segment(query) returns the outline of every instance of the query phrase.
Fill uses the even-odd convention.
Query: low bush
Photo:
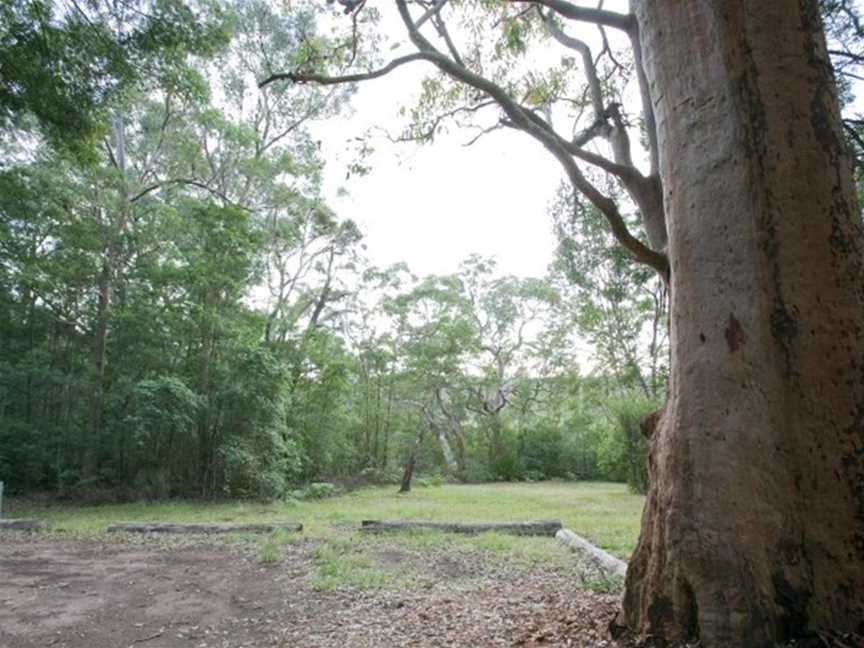
[[[340,487],[330,482],[314,482],[307,485],[305,488],[292,491],[289,496],[294,499],[303,500],[323,499],[339,495],[342,491]]]

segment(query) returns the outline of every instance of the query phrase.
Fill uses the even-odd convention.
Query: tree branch
[[[441,9],[446,5],[449,0],[439,0],[418,19],[415,24],[418,29],[429,19],[436,15],[440,13]]]
[[[631,234],[615,203],[590,183],[575,163],[573,157],[589,162],[619,177],[631,177],[634,172],[641,176],[634,168],[618,164],[574,146],[555,132],[542,118],[517,103],[504,89],[441,53],[419,30],[409,11],[406,0],[396,0],[397,8],[412,41],[419,51],[393,60],[382,68],[367,72],[333,77],[314,73],[295,72],[274,74],[259,83],[259,88],[284,79],[294,83],[317,83],[323,85],[357,82],[381,77],[401,66],[414,61],[424,60],[432,63],[447,75],[484,93],[495,100],[515,126],[538,141],[560,161],[573,186],[590,200],[605,216],[616,239],[638,261],[650,266],[667,278],[669,271],[668,259],[662,252],[653,250]],[[548,0],[537,3],[548,7],[568,18],[592,22],[629,31],[635,26],[632,16],[596,9],[584,9],[560,0]],[[429,18],[444,5],[437,2],[431,14],[427,11]]]
[[[513,100],[502,87],[460,66],[437,50],[418,30],[412,19],[405,0],[396,0],[397,8],[415,46],[442,71],[454,78],[482,91],[497,101],[505,113],[519,129],[535,138],[560,161],[574,187],[586,196],[605,216],[615,237],[631,254],[636,260],[652,267],[664,277],[668,277],[669,269],[668,260],[664,253],[653,250],[631,234],[614,201],[605,196],[590,183],[570,156],[583,157],[595,155],[578,149],[573,152],[568,142],[555,133],[548,124],[532,112],[525,109]],[[607,171],[615,167],[608,161],[597,155],[597,161],[604,163]],[[617,165],[622,170],[629,171],[625,166]]]
[[[334,77],[312,73],[294,72],[274,74],[258,83],[260,89],[276,81],[289,81],[293,83],[314,83],[322,85],[332,85],[357,82],[375,79],[384,76],[400,66],[419,60],[431,60],[424,52],[418,52],[394,59],[382,68],[364,73],[359,73]]]
[[[547,7],[563,17],[577,21],[588,22],[629,32],[635,25],[635,17],[631,14],[623,14],[606,10],[581,7],[564,0],[505,0],[510,3],[531,1],[533,4]]]
[[[147,195],[164,187],[172,185],[184,185],[196,187],[202,189],[219,198],[226,203],[247,211],[252,211],[251,209],[233,201],[224,194],[203,182],[192,179],[177,178],[161,181],[153,184],[143,189],[127,200],[130,204],[134,203]]]
[[[595,115],[595,120],[599,121],[603,117],[604,109],[601,87],[589,46],[583,41],[568,35],[560,28],[553,17],[552,12],[544,13],[538,10],[551,36],[565,47],[576,50],[581,56],[588,84],[591,100]]]

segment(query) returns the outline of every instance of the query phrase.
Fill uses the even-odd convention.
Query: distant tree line
[[[321,195],[322,160],[307,125],[335,114],[350,96],[351,88],[256,88],[256,76],[274,61],[306,60],[320,43],[314,11],[281,12],[264,2],[250,0],[198,15],[172,2],[136,3],[91,4],[65,13],[51,3],[31,2],[6,8],[0,35],[0,63],[20,77],[0,89],[3,161],[0,165],[0,477],[13,492],[48,491],[71,496],[108,493],[117,498],[220,497],[279,498],[299,483],[317,481],[410,483],[415,472],[461,481],[537,479],[610,479],[646,488],[646,451],[638,420],[658,405],[667,372],[663,283],[619,251],[597,212],[586,210],[577,227],[569,217],[573,196],[564,190],[552,209],[561,248],[546,278],[501,277],[491,260],[471,256],[455,276],[414,277],[407,266],[373,268],[363,254],[361,231],[329,209]],[[97,62],[69,76],[62,59],[71,52]],[[22,65],[29,57],[42,57],[43,68]]]

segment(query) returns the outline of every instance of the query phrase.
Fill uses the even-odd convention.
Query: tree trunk
[[[678,0],[642,0],[634,4],[642,43],[642,55],[656,113],[671,265],[671,330],[672,370],[668,399],[651,439],[651,482],[639,541],[628,572],[622,620],[634,631],[659,643],[700,639],[703,646],[768,646],[820,628],[864,631],[864,293],[861,221],[841,135],[836,98],[815,0],[796,2],[682,2]]]
[[[430,430],[434,432],[441,448],[443,457],[448,473],[454,477],[458,476],[458,466],[444,428],[436,422],[435,418],[430,408],[424,406],[423,411]]]
[[[437,425],[435,430],[437,439],[439,443],[448,473],[452,476],[458,478],[460,477],[459,466],[454,456],[452,449],[448,440],[444,429]]]
[[[400,486],[399,493],[408,493],[411,489],[411,484],[413,477],[413,472],[416,461],[416,454],[413,448],[412,448],[403,470],[403,473]]]
[[[490,447],[491,461],[493,468],[497,471],[505,457],[507,453],[503,437],[503,424],[499,414],[500,410],[490,414],[490,434],[491,438]]]
[[[121,240],[127,226],[129,209],[126,170],[126,150],[125,127],[121,116],[114,115],[111,120],[115,148],[114,153],[116,166],[121,176],[119,195],[119,211],[112,222],[110,215],[107,225],[106,239],[98,285],[97,310],[94,324],[93,343],[93,383],[89,406],[89,414],[88,435],[82,469],[83,476],[89,478],[95,477],[98,471],[99,456],[101,452],[102,422],[105,392],[105,376],[107,340],[112,297],[111,289],[120,253]]]
[[[467,475],[465,460],[464,435],[461,423],[457,415],[450,411],[447,407],[441,388],[434,389],[434,395],[439,408],[445,417],[447,422],[447,426],[455,446],[455,458],[445,435],[442,444],[442,450],[446,446],[445,455],[451,474],[460,481],[466,481]]]
[[[413,473],[415,467],[418,454],[422,445],[425,430],[425,426],[419,421],[416,437],[409,451],[409,455],[405,464],[399,492],[404,493],[410,492]]]
[[[382,471],[386,471],[388,465],[389,443],[390,432],[392,416],[393,392],[393,382],[392,378],[388,382],[388,388],[387,411],[384,427],[383,436],[383,445],[380,465]]]
[[[93,337],[93,373],[92,392],[90,396],[88,419],[88,436],[85,444],[82,471],[84,477],[91,478],[97,474],[101,442],[101,424],[103,411],[107,334],[110,303],[110,291],[111,271],[109,260],[113,255],[109,253],[103,263],[99,278],[98,287],[97,309]]]
[[[457,468],[458,472],[457,477],[460,481],[467,481],[468,478],[465,457],[465,452],[464,435],[462,434],[460,429],[458,433],[454,432],[454,440]]]

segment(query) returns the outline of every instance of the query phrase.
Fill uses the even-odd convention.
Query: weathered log
[[[581,559],[590,563],[608,577],[624,579],[628,564],[589,542],[569,529],[560,529],[554,537],[575,551]]]
[[[33,519],[25,519],[0,519],[0,530],[18,530],[33,531],[42,530],[44,527],[44,523],[39,520]]]
[[[106,530],[110,533],[119,532],[142,533],[198,534],[213,534],[233,532],[267,533],[277,530],[302,531],[304,525],[293,522],[283,522],[248,524],[236,523],[221,524],[215,523],[149,523],[120,523],[109,525]]]
[[[474,534],[485,532],[498,532],[515,535],[544,536],[554,536],[562,527],[560,520],[549,520],[518,522],[498,522],[476,523],[397,520],[393,521],[381,520],[362,520],[361,525],[361,531],[377,532],[398,531],[421,529],[438,530],[451,533]]]

